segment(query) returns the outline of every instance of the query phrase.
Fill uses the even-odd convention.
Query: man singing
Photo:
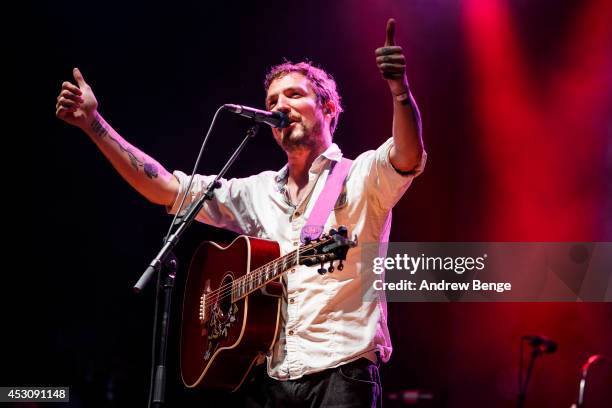
[[[386,322],[386,301],[382,292],[373,299],[363,299],[363,286],[373,266],[362,260],[360,247],[350,249],[343,271],[321,275],[312,267],[301,266],[283,276],[284,291],[280,333],[267,357],[267,374],[255,376],[243,387],[247,406],[324,406],[361,407],[380,406],[382,398],[378,369],[380,362],[389,360],[392,349]],[[278,241],[282,255],[295,250],[300,243],[300,235],[331,171],[342,160],[342,153],[332,139],[343,107],[332,76],[309,62],[294,63],[286,62],[270,69],[265,81],[267,110],[285,112],[290,122],[288,127],[271,131],[276,141],[287,155],[287,164],[279,171],[266,171],[248,178],[223,180],[212,201],[206,201],[197,220],[243,234]],[[416,176],[422,172],[426,157],[423,147],[419,111],[409,89],[402,49],[394,44],[395,21],[391,18],[387,24],[385,45],[375,51],[377,64],[390,89],[393,105],[392,137],[375,150],[364,152],[353,161],[340,194],[323,230],[344,225],[363,243],[383,243],[388,241],[392,209]],[[180,171],[169,172],[156,161],[126,141],[98,114],[96,97],[77,68],[72,72],[77,85],[64,81],[56,106],[57,117],[82,129],[93,141],[127,182],[151,202],[165,206],[174,214],[185,195],[185,205],[201,196],[214,176],[196,176],[188,192],[188,176]]]

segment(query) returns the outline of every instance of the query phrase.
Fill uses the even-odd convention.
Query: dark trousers
[[[300,407],[308,408],[323,407],[369,408],[373,407],[380,408],[382,404],[382,391],[378,366],[365,357],[341,366],[305,376],[295,380],[280,381],[270,378],[266,372],[265,364],[255,368],[247,383],[243,387],[242,392],[245,398],[245,406],[251,408]]]

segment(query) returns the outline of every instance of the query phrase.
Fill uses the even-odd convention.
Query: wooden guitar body
[[[225,248],[211,242],[205,242],[198,248],[192,260],[187,278],[183,308],[180,349],[181,372],[184,384],[190,388],[201,387],[235,391],[240,387],[259,356],[271,350],[279,329],[280,298],[278,278],[266,285],[276,296],[265,295],[259,289],[243,297],[237,296],[236,288],[232,289],[239,278],[247,279],[250,272],[272,261],[281,255],[277,242],[241,236]]]
[[[338,231],[334,229],[315,240],[310,240],[284,256],[280,256],[280,249],[276,242],[244,236],[237,237],[230,245],[223,247],[211,242],[205,242],[196,251],[190,264],[184,297],[180,347],[181,374],[184,384],[190,388],[200,387],[234,391],[238,389],[259,357],[271,350],[279,332],[281,299],[283,292],[280,280],[282,274],[300,265],[313,266],[320,265],[319,269],[312,268],[313,273],[325,273],[333,270],[331,262],[339,261],[337,268],[341,271],[348,249],[357,245],[356,238],[349,241],[347,228],[341,226]],[[330,262],[329,267],[323,268],[324,262]]]

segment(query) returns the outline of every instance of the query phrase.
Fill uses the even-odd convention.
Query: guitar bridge
[[[211,292],[210,282],[210,278],[205,281],[204,293],[203,293],[200,298],[199,311],[199,316],[200,322],[201,324],[205,324],[208,319],[208,315],[206,305],[207,298],[207,294]]]
[[[201,298],[200,296],[199,315],[200,323],[203,324],[206,322],[206,317],[207,319],[206,312],[205,304],[206,302],[206,294],[202,294]]]

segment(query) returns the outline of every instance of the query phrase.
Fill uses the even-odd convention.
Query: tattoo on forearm
[[[94,132],[98,137],[103,138],[107,136],[108,134],[104,126],[98,119],[99,118],[94,118],[93,123],[92,121],[91,126]]]
[[[145,163],[143,168],[146,175],[150,178],[157,178],[159,173],[158,168],[154,163]]]
[[[94,132],[98,137],[103,138],[107,136],[116,144],[121,151],[127,154],[131,164],[137,171],[141,166],[146,176],[152,179],[157,178],[159,174],[158,166],[154,163],[150,162],[145,162],[139,159],[134,152],[134,149],[130,147],[126,147],[118,140],[110,135],[110,134],[102,122],[97,118],[95,118],[91,125]]]

